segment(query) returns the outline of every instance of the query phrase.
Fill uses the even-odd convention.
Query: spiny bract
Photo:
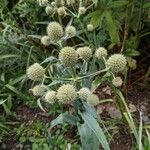
[[[74,48],[70,47],[66,47],[62,48],[59,54],[59,59],[63,65],[67,67],[74,66],[76,64],[77,60],[77,54]]]
[[[73,26],[67,26],[65,30],[66,33],[68,37],[72,37],[76,35],[76,28]]]
[[[41,85],[35,85],[37,86],[33,87],[32,91],[34,96],[43,96],[46,90],[46,87],[45,87]]]
[[[54,91],[48,91],[45,95],[45,101],[50,103],[54,103],[56,99],[56,92]]]
[[[121,78],[122,77],[115,77],[112,81],[112,82],[115,87],[119,87],[122,86],[123,82]]]
[[[87,102],[94,106],[98,105],[99,103],[99,99],[97,95],[95,94],[90,94],[87,99]]]
[[[107,55],[107,51],[104,47],[99,47],[96,51],[95,53],[95,57],[99,59],[103,58],[101,57],[106,57]]]
[[[43,36],[41,39],[41,43],[46,46],[50,45],[50,40],[49,36]]]
[[[125,55],[119,54],[115,54],[111,56],[110,56],[106,63],[106,65],[112,72],[117,73],[123,71],[126,66],[127,62],[125,57],[123,56]]]
[[[72,87],[74,86],[69,84],[65,84],[63,85],[58,89],[57,94],[56,96],[59,101],[63,103],[69,103],[74,100],[75,100],[75,99],[77,95],[77,93],[74,87]]]
[[[91,90],[90,92],[89,88],[84,87],[80,89],[79,93],[79,97],[82,99],[87,99],[88,97],[91,93]]]
[[[78,47],[77,52],[81,59],[82,59],[87,62],[91,59],[92,55],[92,51],[91,48],[90,48],[86,46],[84,47],[79,48]]]
[[[50,22],[48,26],[47,27],[47,32],[49,37],[51,41],[56,41],[60,40],[60,39],[63,35],[63,29],[61,25],[59,23],[55,22]]]
[[[45,70],[40,64],[36,63],[34,63],[34,64],[30,66],[27,70],[27,74],[28,78],[34,81],[40,81],[44,78]]]

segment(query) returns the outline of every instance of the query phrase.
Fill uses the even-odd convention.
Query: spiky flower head
[[[47,6],[45,9],[46,14],[49,15],[53,14],[54,10],[55,9],[51,6]]]
[[[46,88],[47,87],[41,85],[37,85],[33,87],[34,88],[30,90],[32,91],[34,96],[43,96],[45,94]]]
[[[66,0],[67,5],[70,6],[74,4],[75,4],[75,0]]]
[[[88,88],[84,87],[80,89],[79,93],[79,97],[82,99],[87,99],[88,97],[91,93],[91,92]]]
[[[56,2],[52,1],[54,2],[51,2],[51,6],[56,7],[56,5],[57,7]]]
[[[92,24],[88,24],[87,26],[87,30],[91,32],[91,30],[92,32],[94,28]]]
[[[123,71],[126,66],[127,62],[125,57],[123,56],[125,55],[119,54],[115,54],[111,56],[110,56],[106,63],[106,65],[112,72],[117,73]]]
[[[122,77],[115,77],[112,81],[112,82],[115,87],[119,87],[122,86],[123,82],[121,78]]]
[[[56,99],[56,92],[54,91],[48,91],[45,95],[45,101],[49,103],[54,103]]]
[[[48,4],[48,0],[37,0],[38,4],[41,6],[46,6]]]
[[[36,63],[34,63],[34,64],[30,66],[27,70],[27,74],[28,78],[34,81],[40,81],[44,78],[45,70],[40,64]]]
[[[76,28],[73,26],[67,26],[65,30],[66,33],[68,37],[72,37],[76,35]]]
[[[100,47],[96,50],[95,55],[95,57],[99,59],[101,59],[103,57],[107,57],[107,51],[104,47]]]
[[[78,47],[77,52],[81,59],[82,59],[87,62],[91,59],[92,55],[92,51],[91,48],[90,48],[86,46],[84,47],[79,48]]]
[[[87,99],[87,102],[94,106],[98,105],[99,103],[99,99],[97,95],[95,94],[90,94]]]
[[[74,87],[72,87],[74,86],[69,84],[65,84],[63,85],[58,89],[57,94],[56,96],[59,101],[63,103],[69,103],[74,100],[75,100],[75,99],[77,95],[77,93]]]
[[[67,67],[74,66],[76,64],[77,60],[77,54],[74,48],[70,47],[66,47],[62,48],[59,54],[59,59],[63,65]]]
[[[57,11],[58,15],[63,16],[65,16],[67,13],[64,6],[60,7],[57,9]]]
[[[84,7],[79,7],[79,13],[78,11],[79,15],[85,14],[86,10],[86,8]]]
[[[46,46],[50,45],[50,40],[49,36],[43,36],[41,39],[41,43]]]
[[[59,6],[63,6],[65,3],[65,1],[63,0],[55,0],[56,5]]]
[[[49,37],[51,41],[55,41],[60,40],[60,39],[63,35],[63,29],[61,25],[59,23],[55,22],[50,22],[48,26],[47,27],[47,32]]]

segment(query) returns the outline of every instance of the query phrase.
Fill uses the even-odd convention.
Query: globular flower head
[[[74,87],[72,87],[74,86],[69,84],[65,84],[63,85],[58,89],[57,94],[56,96],[59,101],[63,103],[67,103],[65,104],[72,102],[74,99],[75,101],[75,99],[77,95],[77,93]]]
[[[70,6],[74,4],[75,4],[75,0],[66,0],[67,5]]]
[[[60,40],[60,39],[63,35],[63,28],[62,27],[59,23],[55,22],[50,22],[48,26],[47,27],[47,33],[51,41],[56,41]]]
[[[110,56],[106,63],[106,65],[112,72],[117,73],[123,71],[126,66],[127,62],[125,57],[123,56],[125,55],[119,54],[115,54],[111,56]]]
[[[50,40],[49,36],[43,36],[41,39],[41,43],[46,46],[50,45]]]
[[[98,105],[99,103],[99,99],[97,95],[95,94],[90,94],[87,99],[87,102],[94,106]]]
[[[52,1],[54,2],[51,2],[51,6],[56,7],[56,5],[57,7],[56,2]]]
[[[81,59],[82,59],[87,62],[91,59],[92,55],[92,51],[91,48],[90,48],[86,46],[84,47],[79,48],[78,47],[77,52]]]
[[[51,6],[47,6],[45,9],[46,14],[49,15],[53,14],[54,10],[55,9]]]
[[[41,6],[46,6],[48,4],[48,0],[37,0],[38,4]]]
[[[93,32],[94,28],[92,24],[88,24],[87,26],[87,30],[91,32],[92,30]]]
[[[67,13],[64,6],[60,7],[57,9],[57,11],[58,15],[63,16],[65,16]]]
[[[68,37],[72,37],[76,35],[76,28],[73,26],[67,26],[65,30],[66,33]]]
[[[34,81],[40,81],[44,78],[45,70],[40,64],[36,63],[34,63],[34,64],[30,66],[27,70],[27,74],[28,78]]]
[[[100,47],[96,50],[95,55],[95,57],[99,59],[101,59],[103,57],[107,57],[107,51],[104,47]]]
[[[76,64],[77,60],[77,54],[74,48],[70,47],[66,47],[62,48],[59,54],[59,59],[63,65],[67,67],[74,66]]]
[[[54,91],[48,91],[45,95],[45,101],[49,103],[54,103],[56,100],[56,92]]]
[[[78,11],[79,15],[85,14],[86,10],[86,8],[84,7],[79,7],[79,13]]]
[[[65,4],[65,0],[55,0],[56,5],[59,6],[63,6]]]
[[[91,92],[88,88],[84,87],[80,89],[79,93],[79,97],[82,99],[87,99],[90,94],[91,96]]]
[[[34,88],[30,90],[32,91],[34,96],[43,96],[45,94],[46,88],[45,86],[39,85],[34,86],[36,87],[32,87]]]
[[[122,86],[123,82],[121,78],[122,77],[116,77],[112,80],[112,84],[116,87],[118,87]]]

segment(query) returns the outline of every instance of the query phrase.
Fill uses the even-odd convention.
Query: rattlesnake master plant
[[[55,120],[51,122],[50,128],[52,128],[56,125],[62,123],[69,123],[77,126],[81,138],[82,148],[85,149],[90,145],[86,145],[89,137],[82,131],[88,131],[93,138],[90,140],[92,145],[96,142],[95,149],[99,149],[100,143],[105,150],[110,150],[109,145],[102,129],[99,125],[101,121],[94,108],[96,106],[102,101],[95,93],[95,89],[102,83],[97,83],[97,77],[101,79],[102,82],[107,81],[115,86],[112,87],[115,88],[122,85],[120,81],[115,75],[123,71],[127,64],[125,56],[122,54],[114,54],[108,57],[107,49],[99,45],[102,43],[94,42],[91,44],[88,43],[86,38],[80,36],[80,32],[84,29],[84,32],[91,31],[90,34],[94,34],[94,27],[88,22],[87,29],[82,28],[81,31],[77,31],[80,27],[72,26],[72,19],[67,25],[63,25],[56,21],[52,21],[48,24],[47,29],[47,36],[43,36],[40,42],[46,46],[51,44],[55,45],[56,54],[45,59],[41,64],[36,63],[30,66],[27,70],[27,74],[28,78],[34,81],[38,81],[38,91],[37,88],[33,87],[33,95],[38,95],[39,97],[38,101],[45,102],[50,103],[52,108],[55,102],[61,105],[65,105],[73,107],[74,109],[73,113],[63,113],[58,116]],[[86,14],[88,1],[85,6],[83,5],[77,5],[76,8],[77,12],[71,12],[68,8],[64,10],[75,18],[80,19],[80,15]],[[63,1],[53,1],[49,6],[57,10],[63,7],[68,7],[68,4],[72,9],[72,4],[75,1],[67,1],[67,3],[60,3]],[[70,42],[69,45],[67,41],[71,36],[73,41],[74,35],[76,39],[79,35],[82,40],[81,44],[70,46],[72,44]],[[39,88],[46,87],[46,91]],[[60,20],[64,17],[59,14]],[[47,14],[52,13],[47,10],[46,12]]]

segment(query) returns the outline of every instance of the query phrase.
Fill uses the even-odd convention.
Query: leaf
[[[21,57],[18,55],[0,55],[0,60],[4,59],[8,59],[12,58]]]
[[[0,105],[2,105],[7,99],[3,100],[0,100]]]
[[[40,99],[38,99],[37,102],[38,105],[42,111],[46,112],[42,105],[41,104]]]
[[[51,56],[47,58],[40,64],[48,63],[47,62],[55,63],[59,60],[53,56]]]
[[[118,28],[115,22],[115,21],[112,16],[111,12],[107,11],[105,11],[105,14],[107,27],[111,40],[112,43],[117,43],[121,40],[119,40]]]
[[[80,114],[83,119],[88,126],[94,133],[97,138],[104,149],[105,150],[110,150],[109,145],[102,129],[99,125],[97,121],[96,121],[94,117],[85,112],[81,113],[80,111]]]
[[[139,56],[140,54],[140,52],[134,49],[128,49],[125,51],[125,55],[133,57],[134,56]]]
[[[114,1],[110,3],[110,8],[119,8],[127,5],[129,2],[125,0],[117,0],[119,1]]]
[[[144,8],[150,8],[150,2],[148,2],[144,4],[143,7]]]

